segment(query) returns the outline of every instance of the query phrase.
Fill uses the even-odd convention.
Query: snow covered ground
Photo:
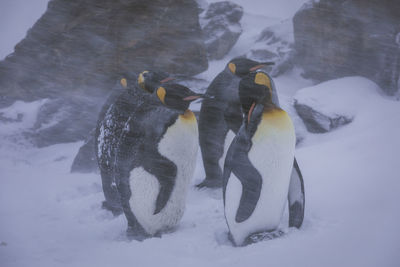
[[[1,173],[0,182],[0,266],[132,266],[226,266],[399,266],[400,232],[397,225],[400,218],[397,200],[400,188],[397,153],[400,149],[400,103],[383,97],[376,91],[369,90],[352,123],[327,134],[307,134],[297,149],[296,155],[304,175],[306,194],[306,212],[304,226],[299,230],[287,229],[287,215],[281,225],[287,234],[280,238],[241,248],[233,248],[227,240],[227,228],[223,217],[222,198],[220,190],[198,190],[191,188],[184,217],[175,232],[141,242],[129,241],[125,238],[126,222],[123,216],[115,218],[99,206],[103,197],[99,174],[70,174],[69,169],[81,143],[61,144],[41,149],[34,148],[22,143],[16,145],[12,140],[17,139],[22,125],[30,126],[36,109],[44,101],[27,104],[20,103],[0,112],[12,117],[13,111],[29,109],[32,117],[24,116],[22,121],[0,125],[8,131],[1,131],[0,164]],[[290,99],[289,90],[284,88],[308,83],[294,73],[277,78],[277,88],[282,88],[281,99]],[[193,184],[203,179],[204,174],[199,156]],[[351,87],[357,88],[358,84],[352,83]]]
[[[297,69],[275,79],[282,106],[290,112],[303,139],[297,148],[296,155],[305,180],[306,210],[304,225],[300,230],[287,228],[287,213],[281,227],[287,233],[282,237],[241,248],[234,248],[227,240],[227,227],[223,216],[222,195],[220,190],[197,190],[192,186],[189,193],[185,215],[176,230],[159,238],[148,239],[142,242],[128,241],[125,236],[127,224],[124,216],[115,217],[101,208],[103,197],[99,174],[70,174],[69,169],[81,143],[60,144],[40,149],[32,147],[19,135],[20,130],[33,126],[38,109],[46,100],[29,103],[19,102],[8,108],[0,110],[0,116],[9,118],[8,122],[0,121],[0,266],[13,267],[38,266],[42,267],[67,266],[230,266],[294,266],[298,267],[321,266],[400,266],[400,233],[398,224],[400,216],[397,200],[400,190],[400,177],[398,173],[400,144],[400,102],[382,96],[378,90],[366,86],[361,82],[337,82],[343,86],[347,86],[348,90],[340,90],[340,95],[334,97],[347,103],[347,97],[353,97],[352,91],[363,92],[354,108],[354,119],[352,123],[325,134],[311,134],[305,131],[292,106],[293,96],[298,89],[312,86],[312,82],[301,78]],[[248,43],[252,41],[251,36],[243,34],[238,43],[227,57],[220,61],[211,62],[209,70],[200,76],[210,80],[221,70],[229,59]],[[204,177],[200,154],[192,185],[201,181]],[[319,96],[327,97],[332,88],[319,85]],[[304,97],[314,98],[313,90],[307,89]],[[256,25],[247,20],[249,29]],[[269,25],[263,24],[259,31]]]

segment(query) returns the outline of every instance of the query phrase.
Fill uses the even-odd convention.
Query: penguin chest
[[[253,233],[267,231],[274,231],[279,225],[284,209],[288,192],[291,171],[293,166],[295,143],[295,134],[293,125],[288,114],[284,111],[279,109],[268,113],[264,113],[255,133],[252,138],[252,146],[248,154],[250,162],[262,177],[261,192],[255,208],[253,212],[249,218],[242,222],[236,222],[235,217],[241,200],[242,190],[242,184],[238,178],[232,173],[228,181],[226,188],[225,213],[229,227],[236,244],[243,244],[246,238]]]
[[[218,162],[221,169],[222,171],[224,168],[224,164],[228,149],[233,140],[235,136],[235,134],[232,130],[228,130],[228,131],[225,137],[224,144],[224,149],[223,154],[219,160]]]
[[[196,161],[198,146],[198,132],[196,119],[191,111],[187,111],[184,115],[179,116],[175,123],[169,127],[161,139],[158,145],[159,153],[174,163],[177,168],[175,183],[168,201],[166,205],[159,213],[155,214],[156,202],[160,189],[160,184],[156,177],[146,171],[141,167],[133,169],[130,176],[130,186],[132,194],[129,202],[132,210],[140,224],[149,234],[153,235],[160,231],[166,230],[175,226],[183,216],[187,192],[194,172]]]

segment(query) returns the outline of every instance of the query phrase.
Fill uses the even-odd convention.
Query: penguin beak
[[[160,81],[160,83],[164,83],[175,79],[172,77],[168,77]]]
[[[275,65],[275,62],[270,61],[268,62],[262,62],[261,64],[265,66],[271,65]]]
[[[253,67],[249,69],[251,73],[252,72],[255,71],[269,65],[273,65],[276,63],[274,62],[264,62],[260,64]]]
[[[182,99],[185,101],[193,101],[197,99],[202,98],[205,96],[201,94],[197,95],[194,95],[188,96]]]
[[[247,117],[248,121],[248,123],[249,123],[251,116],[252,113],[255,107],[256,103],[254,101],[250,108],[248,115],[248,119]]]
[[[251,72],[252,72],[264,67],[266,65],[261,64],[259,65],[257,65],[249,69],[250,71]]]

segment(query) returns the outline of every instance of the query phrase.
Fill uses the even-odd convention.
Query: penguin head
[[[243,78],[242,78],[239,84],[239,95],[240,101],[244,115],[247,116],[247,121],[249,122],[252,113],[255,107],[260,104],[266,106],[264,105],[272,104],[272,94],[271,79],[266,73],[262,72],[252,72]]]
[[[236,75],[242,78],[248,74],[253,71],[255,71],[268,65],[272,65],[275,63],[273,62],[259,62],[242,57],[232,59],[228,64],[228,67],[232,74]]]
[[[120,86],[124,89],[129,89],[130,86],[135,84],[131,82],[134,81],[135,81],[137,76],[136,75],[138,74],[131,72],[123,72],[119,74],[119,80],[118,82]]]
[[[189,107],[190,103],[195,100],[203,97],[203,94],[198,94],[192,91],[188,88],[179,84],[167,83],[157,88],[156,93],[158,98],[165,106],[181,111],[186,111]]]
[[[157,89],[160,84],[167,82],[174,79],[170,77],[168,73],[163,72],[159,71],[144,71],[139,74],[137,82],[140,87],[146,91],[152,93]]]

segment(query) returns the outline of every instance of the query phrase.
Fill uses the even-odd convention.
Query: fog
[[[33,1],[27,0],[2,0],[0,3],[0,40],[1,38],[0,47],[0,59],[4,58],[14,50],[14,46],[25,37],[26,33],[41,16],[46,11],[48,0],[37,0]]]
[[[400,265],[400,240],[398,202],[400,183],[398,171],[398,152],[400,148],[400,111],[399,98],[400,48],[395,41],[400,29],[399,3],[391,0],[380,1],[336,0],[309,1],[305,0],[233,0],[234,4],[213,9],[210,4],[220,2],[215,0],[155,1],[83,1],[53,0],[56,5],[46,12],[47,0],[0,0],[0,266],[14,267],[103,266],[192,266],[196,267],[285,266],[307,267],[332,266],[396,267]],[[196,157],[190,163],[194,173],[189,182],[184,214],[176,226],[159,236],[138,241],[127,236],[128,221],[124,214],[117,216],[104,208],[105,194],[95,152],[96,123],[117,120],[101,114],[116,106],[116,97],[128,92],[123,87],[122,78],[136,90],[138,72],[145,70],[167,71],[177,82],[203,94],[220,72],[229,78],[219,86],[237,90],[240,78],[234,76],[226,65],[233,58],[242,56],[261,62],[273,61],[275,65],[264,66],[261,71],[269,74],[281,108],[288,113],[294,126],[296,139],[295,156],[304,179],[305,203],[304,221],[299,229],[289,226],[289,208],[285,208],[278,229],[279,237],[242,247],[235,247],[231,241],[225,215],[224,199],[221,188],[197,188],[207,176],[200,145]],[[216,164],[223,170],[226,151],[237,133],[230,127],[223,142],[224,154]],[[148,128],[161,123],[163,114],[148,117],[141,115]],[[131,131],[129,122],[135,121],[135,110],[129,106],[126,110],[133,110],[122,123],[124,133]],[[151,96],[161,105],[166,103],[156,93],[140,100],[144,111]],[[161,190],[155,176],[145,176],[150,179],[151,194]],[[189,107],[199,119],[203,102],[197,101]],[[240,111],[239,124],[251,119]],[[20,40],[24,40],[15,53],[8,57]],[[187,4],[183,11],[177,2]],[[27,35],[27,31],[35,25],[34,31]],[[178,135],[183,143],[187,136]],[[129,176],[141,169],[130,170]],[[226,98],[239,97],[231,93]],[[122,106],[132,104],[124,100]],[[34,24],[44,14],[42,21]]]

